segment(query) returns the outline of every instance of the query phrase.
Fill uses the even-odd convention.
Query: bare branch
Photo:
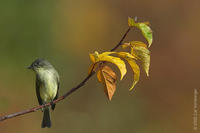
[[[71,94],[83,86],[84,86],[84,85],[95,73],[95,71],[92,72],[80,83],[75,87],[70,89],[69,91],[62,96],[61,96],[57,99],[52,102],[42,105],[37,106],[29,109],[14,113],[6,115],[0,117],[0,121],[2,121],[15,117],[22,115],[28,114],[29,113],[34,112],[38,110],[47,106],[49,106],[53,103],[56,103],[64,99]],[[120,46],[127,35],[131,29],[131,27],[129,27],[119,42],[114,48],[109,51],[114,51]]]

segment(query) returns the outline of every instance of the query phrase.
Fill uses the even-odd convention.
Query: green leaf
[[[137,23],[137,26],[141,31],[143,35],[146,39],[148,41],[149,47],[151,46],[153,39],[152,31],[150,27],[145,23]]]

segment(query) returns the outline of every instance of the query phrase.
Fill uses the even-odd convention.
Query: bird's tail
[[[49,112],[49,108],[45,108],[44,110],[42,123],[41,127],[43,128],[47,127],[50,128],[51,126],[51,121]]]

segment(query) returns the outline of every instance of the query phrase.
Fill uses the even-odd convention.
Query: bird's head
[[[35,71],[42,69],[49,69],[54,67],[48,62],[48,61],[44,59],[39,58],[37,59],[27,68],[32,70]]]

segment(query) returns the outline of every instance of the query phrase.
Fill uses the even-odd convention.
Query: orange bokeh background
[[[51,62],[59,72],[61,79],[60,95],[64,94],[65,92],[79,83],[87,74],[87,70],[90,64],[89,53],[107,51],[116,45],[124,33],[127,29],[127,16],[137,16],[139,21],[149,21],[152,27],[154,40],[150,49],[151,55],[150,78],[146,77],[144,72],[142,72],[140,81],[136,86],[135,91],[129,92],[128,90],[132,83],[132,73],[130,69],[124,80],[117,83],[117,90],[110,103],[104,94],[102,85],[98,83],[96,77],[93,77],[86,85],[63,101],[58,104],[54,112],[51,113],[53,125],[51,129],[40,129],[42,115],[41,111],[14,118],[0,123],[0,133],[26,133],[45,132],[52,133],[57,132],[80,133],[86,133],[90,132],[101,133],[113,132],[118,133],[126,132],[147,133],[189,133],[193,132],[194,95],[194,89],[200,90],[199,80],[200,66],[199,56],[200,48],[199,42],[200,28],[199,24],[200,22],[200,1],[174,0],[160,1],[154,0],[148,1],[142,0],[138,1],[132,0],[83,0],[55,1],[51,0],[35,1],[24,1],[2,0],[0,6],[0,58],[1,62],[0,77],[0,115],[20,111],[38,105],[35,93],[34,82],[35,78],[33,73],[25,68],[34,60],[39,57],[45,58]],[[126,41],[137,40],[145,41],[139,30],[135,29],[127,36]],[[198,95],[198,104],[200,99]]]

